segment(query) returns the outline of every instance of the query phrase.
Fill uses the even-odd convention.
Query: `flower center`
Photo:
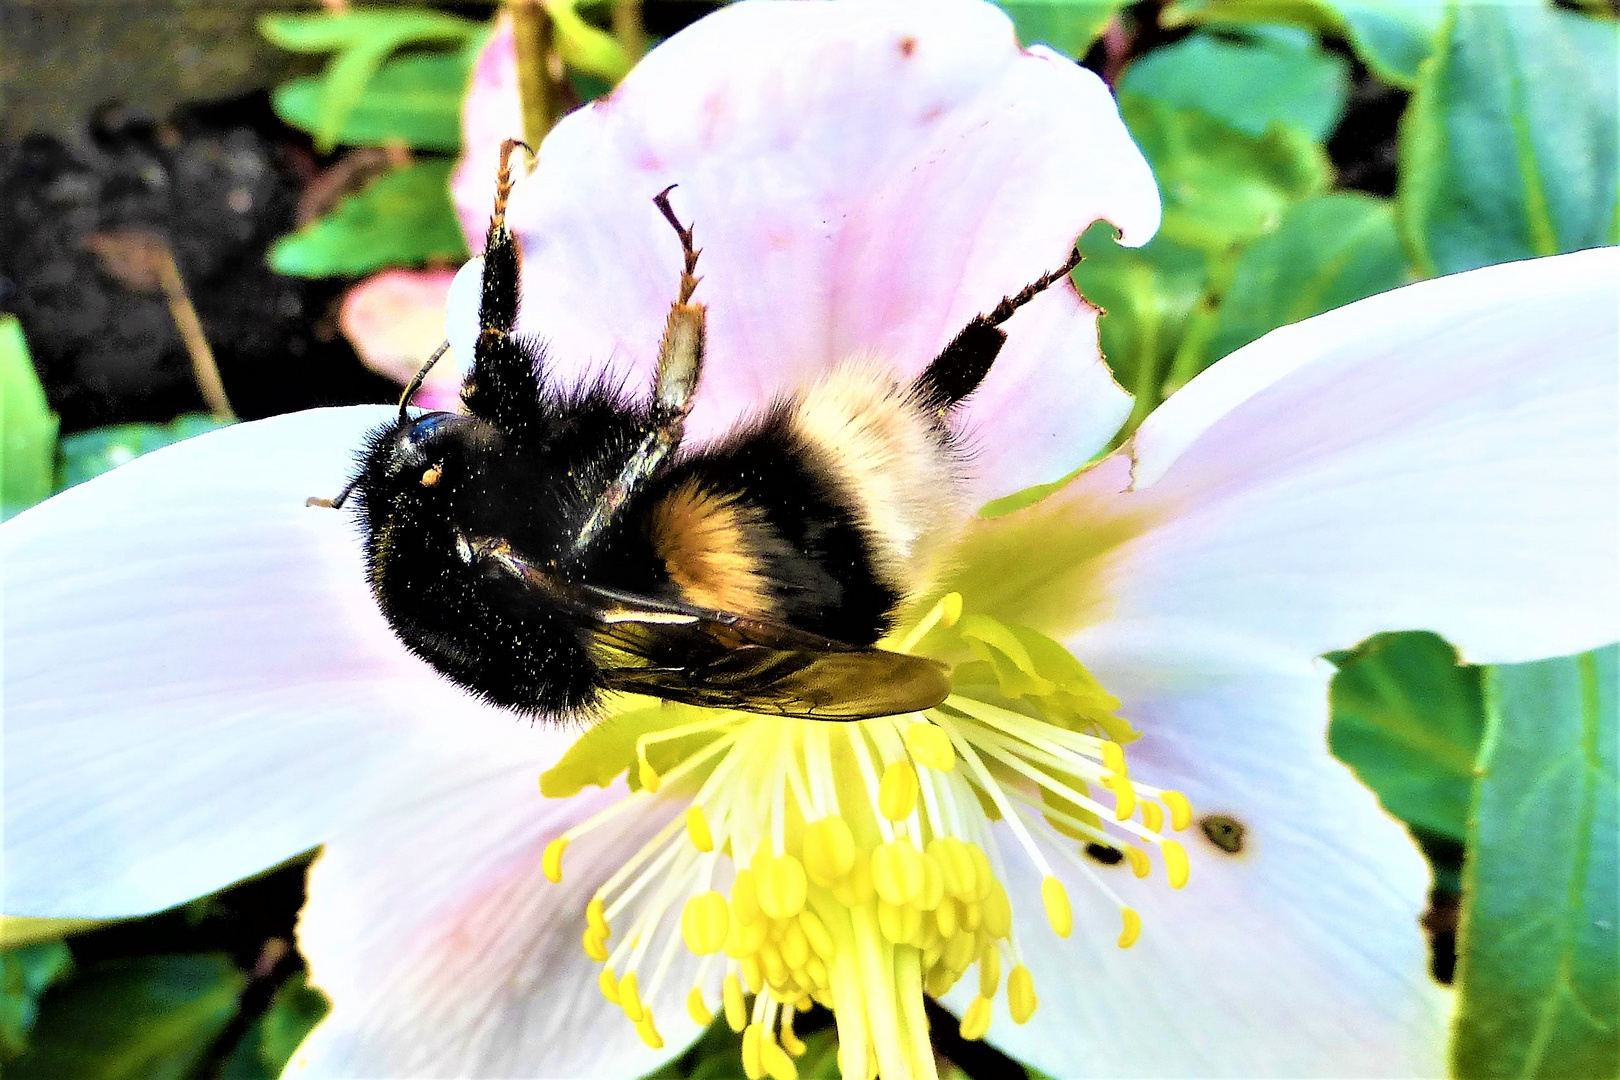
[[[1041,928],[1014,924],[1006,860],[1023,858],[1037,871],[1049,932],[1069,938],[1075,923],[1066,886],[1048,859],[1053,854],[1119,909],[1119,947],[1134,944],[1142,920],[1099,875],[1081,849],[1114,851],[1138,877],[1149,877],[1156,848],[1172,888],[1188,880],[1187,854],[1164,830],[1186,828],[1193,814],[1185,796],[1132,779],[1122,742],[1134,737],[1111,698],[1059,644],[1036,633],[975,615],[959,620],[960,597],[948,596],[892,647],[908,650],[954,627],[956,651],[974,656],[952,669],[953,695],[928,712],[840,724],[663,705],[634,714],[651,729],[633,735],[636,793],[561,835],[545,849],[544,871],[558,882],[567,845],[667,790],[688,793],[691,803],[598,889],[585,909],[584,949],[602,967],[599,985],[654,1049],[664,1045],[648,1003],[658,998],[683,948],[701,958],[686,997],[687,1011],[700,1026],[713,1021],[713,985],[729,1026],[743,1034],[743,1067],[750,1080],[793,1080],[804,1045],[793,1032],[793,1016],[818,1002],[836,1014],[841,1072],[847,1079],[936,1077],[922,995],[942,996],[974,970],[978,992],[960,1018],[963,1038],[983,1038],[1001,996],[1014,1023],[1026,1023],[1037,1008],[1036,990],[1021,950]],[[619,752],[619,762],[592,762],[597,783],[631,763],[624,733],[580,741],[581,758]],[[541,785],[583,764],[572,751]]]

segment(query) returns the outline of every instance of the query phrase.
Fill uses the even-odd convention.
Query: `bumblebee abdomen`
[[[719,444],[686,458],[649,492],[642,520],[653,550],[683,601],[702,607],[773,618],[854,644],[872,643],[889,630],[895,608],[921,586],[927,541],[955,507],[954,455],[947,434],[912,399],[907,390],[876,364],[853,364],[779,405]]]

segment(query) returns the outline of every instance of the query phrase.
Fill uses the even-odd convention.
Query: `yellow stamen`
[[[1062,883],[1057,877],[1049,875],[1042,880],[1041,893],[1048,920],[1054,931],[1060,938],[1068,938],[1073,931],[1073,915],[1068,895]]]
[[[710,891],[689,898],[684,907],[682,915],[682,934],[688,948],[695,954],[701,956],[718,952],[724,943],[730,928],[730,913],[725,896],[715,891]]]
[[[985,947],[979,961],[979,993],[982,998],[993,999],[999,986],[1000,976],[1000,955],[994,944]]]
[[[690,841],[698,851],[706,853],[714,850],[713,836],[701,805],[694,804],[685,812],[685,825]]]
[[[646,1014],[639,995],[638,974],[633,971],[626,974],[619,982],[619,1003],[628,1018],[633,1022],[640,1022]]]
[[[728,1024],[734,1032],[742,1032],[746,1025],[746,1009],[742,985],[737,975],[728,973],[723,982],[722,1000],[725,1016]]]
[[[562,879],[562,859],[570,841],[564,837],[559,837],[550,841],[544,850],[542,857],[542,870],[547,879],[553,883],[560,883]]]
[[[880,784],[879,807],[884,816],[891,821],[900,822],[909,817],[916,808],[918,793],[918,779],[915,771],[907,761],[895,761],[886,768]]]
[[[837,884],[849,873],[855,862],[856,850],[853,835],[847,823],[841,817],[831,816],[810,823],[805,829],[804,844],[804,860],[807,873],[816,884],[830,888]]]
[[[1190,802],[1182,793],[1172,790],[1163,790],[1158,797],[1170,812],[1172,828],[1176,831],[1184,830],[1191,824],[1193,813]]]
[[[1151,862],[1146,852],[1134,846],[1127,846],[1122,849],[1133,874],[1138,878],[1147,878],[1151,872]]]
[[[1159,845],[1172,886],[1187,884],[1187,852],[1163,834],[1166,821],[1191,821],[1186,799],[1132,778],[1123,743],[1134,735],[1111,710],[1119,706],[1075,666],[1048,662],[1055,646],[976,614],[967,626],[990,651],[974,649],[983,664],[936,710],[837,725],[664,705],[670,723],[640,735],[622,755],[642,790],[555,838],[541,859],[547,878],[560,879],[566,845],[635,807],[653,809],[655,788],[679,789],[691,804],[611,874],[587,902],[581,943],[603,966],[598,983],[605,998],[618,1004],[649,1046],[663,1044],[650,1012],[681,949],[708,958],[684,996],[693,1023],[712,1023],[717,1012],[744,1038],[744,1071],[755,1080],[797,1080],[795,1057],[806,1052],[791,1019],[813,1001],[834,1011],[839,1028],[839,1066],[851,1080],[937,1080],[922,995],[944,996],[972,975],[977,991],[961,1017],[964,1037],[984,1038],[1002,992],[1014,1022],[1026,1023],[1038,1007],[1034,979],[1023,962],[1014,910],[1004,859],[1021,858],[1035,870],[1047,922],[1059,937],[1073,937],[1076,917],[1067,886],[1048,864],[1060,857],[1075,868],[1067,883],[1087,882],[1121,911],[1120,947],[1128,947],[1141,932],[1141,917],[1114,892],[1120,878],[1098,869],[1073,840],[1120,852],[1137,878],[1151,876],[1147,844]],[[940,642],[960,611],[960,599],[936,604],[931,623],[907,638]],[[702,991],[714,963],[720,964],[721,1000],[711,1010]],[[990,668],[998,681],[990,702],[974,696]]]
[[[700,987],[695,986],[690,989],[686,999],[686,1005],[689,1016],[696,1025],[701,1028],[706,1027],[714,1021],[714,1014],[708,1009]]]
[[[964,1012],[960,1024],[959,1031],[962,1038],[971,1041],[981,1040],[989,1029],[992,1018],[992,1002],[987,996],[976,996]]]
[[[1165,840],[1160,844],[1162,858],[1164,858],[1167,878],[1172,888],[1179,889],[1187,884],[1190,874],[1190,868],[1187,854],[1180,843],[1170,840]]]
[[[1007,995],[1009,1011],[1015,1023],[1022,1025],[1032,1017],[1038,1005],[1038,1000],[1035,993],[1032,976],[1028,968],[1021,964],[1012,969],[1007,978]]]
[[[918,763],[928,768],[942,772],[951,771],[955,765],[955,753],[948,736],[937,725],[924,721],[908,725],[903,732],[903,738],[908,751]]]

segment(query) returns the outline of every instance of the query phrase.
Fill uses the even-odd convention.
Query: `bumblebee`
[[[1007,337],[1000,324],[1079,263],[1079,254],[968,323],[915,380],[901,381],[879,363],[849,363],[759,413],[710,446],[683,448],[682,435],[704,363],[705,307],[693,301],[699,252],[662,191],[652,202],[679,235],[685,264],[662,338],[651,393],[643,401],[603,378],[573,390],[551,385],[544,345],[514,333],[520,299],[521,250],[505,221],[515,140],[502,149],[484,259],[475,350],[461,396],[464,412],[411,415],[405,406],[444,346],[403,393],[398,418],[368,434],[352,482],[327,506],[356,505],[371,589],[390,626],[407,647],[457,684],[488,702],[537,717],[589,716],[608,691],[628,691],[691,704],[815,719],[850,720],[928,709],[950,692],[946,669],[932,660],[877,648],[904,602],[925,586],[920,568],[958,511],[962,453],[950,424],[952,411],[979,386]]]

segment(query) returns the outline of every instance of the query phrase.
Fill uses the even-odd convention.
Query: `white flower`
[[[1382,295],[1265,336],[1192,382],[1150,417],[1125,448],[1023,512],[966,522],[953,579],[970,615],[1034,629],[1067,645],[1141,733],[1104,807],[1141,795],[1126,823],[1157,855],[1149,878],[1087,861],[1032,813],[991,826],[967,790],[972,755],[1054,761],[1094,781],[1120,772],[1104,742],[997,713],[978,723],[952,712],[958,768],[914,773],[1002,863],[1013,940],[1041,1004],[1021,1026],[998,1003],[989,1039],[1054,1075],[1410,1075],[1441,1071],[1447,998],[1430,980],[1419,924],[1429,873],[1403,830],[1326,750],[1326,652],[1388,629],[1433,628],[1482,663],[1570,653],[1619,639],[1616,380],[1620,257],[1609,249],[1476,271]],[[151,912],[219,888],[320,844],[298,942],[335,1007],[294,1064],[319,1076],[635,1075],[663,1059],[598,991],[599,968],[580,953],[587,900],[687,805],[666,763],[664,795],[626,798],[622,783],[548,801],[534,787],[577,736],[476,705],[396,644],[367,593],[352,523],[303,499],[338,490],[362,434],[386,409],[312,411],[227,429],[155,452],[0,526],[5,592],[5,912],[18,916],[103,918]],[[544,334],[569,374],[650,363],[679,260],[649,199],[671,181],[699,236],[711,323],[709,370],[692,426],[702,438],[845,355],[869,351],[916,371],[965,320],[1057,262],[1082,228],[1101,216],[1141,243],[1158,220],[1152,182],[1099,82],[1051,54],[1019,52],[1005,19],[985,5],[877,3],[730,7],[655,50],[610,99],[559,124],[511,209],[526,246],[524,326]],[[982,499],[1066,475],[1104,445],[1129,405],[1095,354],[1095,312],[1057,288],[1009,322],[1010,343],[966,416]],[[886,1077],[931,1071],[915,1019],[922,966],[900,946],[837,1002],[846,1048],[867,1033]],[[671,1048],[693,1035],[683,1002],[699,970],[676,925],[693,885],[653,866],[622,875],[671,901],[647,943],[640,985]],[[747,772],[779,759],[743,743],[846,736],[851,727],[738,717],[721,725],[735,769],[710,791],[740,805],[775,787]],[[1181,802],[1243,822],[1244,851],[1225,855],[1193,828],[1166,847]],[[619,804],[631,808],[571,845],[557,886],[554,837]],[[834,776],[840,796],[879,789],[876,763]],[[962,624],[919,645],[960,660]],[[1140,917],[1140,941],[1121,950],[1122,904]],[[979,788],[1026,795],[1003,766]],[[714,964],[699,982],[712,1010],[724,970]],[[871,746],[898,761],[899,724]],[[624,760],[577,751],[566,768]],[[676,832],[669,865],[695,865]],[[946,1000],[969,1010],[972,975]],[[787,814],[766,804],[756,832]],[[1080,822],[1118,839],[1119,823]]]

